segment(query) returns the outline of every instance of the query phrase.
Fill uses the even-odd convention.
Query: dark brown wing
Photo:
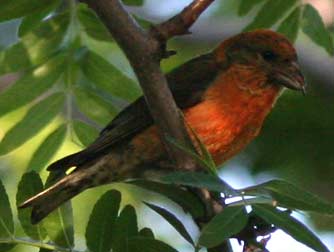
[[[47,170],[66,169],[73,166],[79,166],[108,152],[114,145],[130,138],[134,135],[153,124],[153,121],[143,96],[138,99],[123,110],[102,130],[99,137],[89,146],[84,150],[66,157],[50,165]],[[219,70],[214,58],[212,54],[206,54],[191,60],[172,71],[166,76],[175,100],[178,106],[182,109],[193,106],[201,101],[202,95],[216,76]]]

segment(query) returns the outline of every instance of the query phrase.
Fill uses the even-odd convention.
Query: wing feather
[[[108,152],[114,145],[130,138],[134,135],[148,127],[154,123],[143,96],[138,99],[123,110],[102,130],[98,138],[89,146],[84,150],[66,157],[50,165],[47,170],[54,170],[58,169],[65,170],[70,167],[75,166],[79,166]],[[212,53],[209,53],[198,57],[187,62],[169,73],[166,77],[175,100],[178,106],[182,109],[195,105],[201,101],[203,93],[213,81],[219,70]]]

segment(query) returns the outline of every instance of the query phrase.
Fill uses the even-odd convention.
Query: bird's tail
[[[79,172],[74,172],[64,177],[53,185],[22,203],[18,208],[23,208],[32,207],[31,223],[36,224],[44,218],[50,213],[66,201],[72,198],[84,190],[92,186],[93,186],[93,180],[83,178],[87,176],[81,176],[81,170],[77,171]]]

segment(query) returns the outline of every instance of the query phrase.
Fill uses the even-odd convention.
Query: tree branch
[[[182,10],[183,11],[178,14],[170,19],[153,28],[159,33],[161,39],[166,41],[171,38],[175,36],[182,35],[190,33],[189,28],[191,27],[201,14],[214,0],[198,0],[193,2]]]
[[[86,3],[95,11],[105,24],[116,41],[127,57],[135,73],[142,88],[144,95],[152,116],[159,129],[160,135],[168,151],[170,156],[175,162],[177,167],[183,169],[194,170],[198,165],[192,158],[188,156],[181,150],[174,148],[166,141],[166,136],[174,138],[181,144],[192,147],[183,119],[168,87],[168,83],[163,73],[160,68],[160,60],[169,54],[166,51],[166,42],[172,37],[189,33],[189,29],[201,14],[214,0],[195,0],[178,14],[170,19],[154,27],[148,32],[144,31],[122,6],[119,0],[79,0]],[[204,196],[203,201],[208,207],[206,217],[210,219],[218,212],[222,211],[222,207],[208,195]],[[217,250],[227,252],[228,247],[224,244]],[[201,227],[203,223],[200,221],[196,223]]]
[[[187,33],[189,28],[199,16],[210,4],[214,0],[195,0],[179,14],[148,32],[144,31],[123,7],[119,0],[80,0],[92,7],[105,24],[116,41],[127,57],[135,73],[142,88],[144,95],[152,116],[159,130],[160,135],[165,146],[168,151],[171,158],[176,163],[176,167],[184,169],[194,170],[197,166],[191,157],[187,156],[180,150],[172,147],[166,140],[166,136],[172,137],[182,144],[188,146],[192,146],[187,133],[182,117],[169,89],[167,81],[163,73],[160,68],[160,60],[166,55],[165,46],[166,41],[173,36]]]

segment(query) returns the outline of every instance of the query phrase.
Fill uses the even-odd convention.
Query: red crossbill
[[[217,166],[239,152],[258,135],[264,121],[284,87],[304,91],[304,80],[297,63],[297,54],[292,44],[282,35],[269,30],[258,30],[237,35],[224,41],[213,51],[193,59],[180,66],[166,75],[171,90],[178,106],[183,112],[185,121],[198,136],[211,154]],[[102,131],[97,139],[85,149],[55,162],[47,168],[51,171],[59,171],[65,173],[70,167],[76,167],[73,171],[45,190],[24,202],[20,207],[33,207],[32,214],[32,222],[37,223],[60,205],[86,189],[111,182],[120,181],[133,177],[137,174],[143,173],[148,166],[157,169],[171,162],[160,139],[144,98],[140,97],[117,115]]]

